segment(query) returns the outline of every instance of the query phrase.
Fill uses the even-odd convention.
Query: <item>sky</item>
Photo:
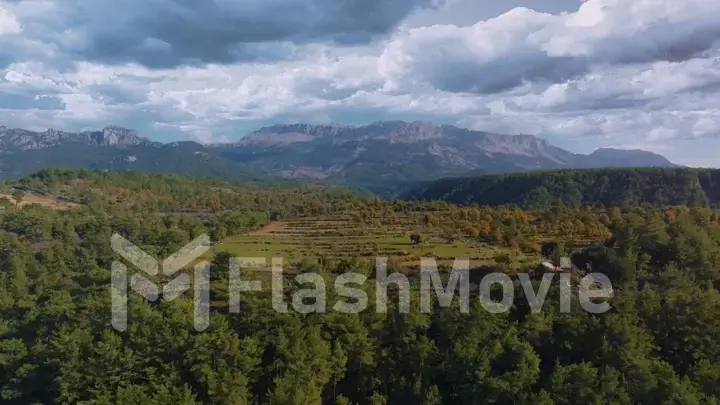
[[[588,153],[599,147],[638,148],[660,153],[676,163],[693,166],[720,167],[720,13],[719,0],[106,0],[0,0],[0,125],[36,130],[52,128],[68,131],[96,130],[112,124],[132,128],[155,141],[194,140],[205,143],[233,141],[259,127],[281,123],[332,123],[360,125],[383,120],[425,121],[499,133],[537,135],[573,152]]]

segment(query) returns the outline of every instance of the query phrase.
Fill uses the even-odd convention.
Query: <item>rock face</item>
[[[145,138],[138,135],[135,131],[116,126],[108,126],[101,131],[95,132],[83,133],[87,134],[89,143],[93,145],[112,146],[137,145],[150,142]]]
[[[100,146],[124,146],[151,143],[148,139],[140,136],[134,131],[116,126],[109,126],[100,131],[89,131],[77,133],[60,131],[55,129],[49,129],[43,132],[37,132],[20,129],[12,129],[0,125],[0,152],[21,151],[47,148],[67,144],[89,145]]]
[[[670,167],[675,166],[662,156],[643,151],[600,149],[589,155],[573,154],[532,135],[503,135],[423,122],[384,121],[362,126],[295,124],[265,127],[251,133],[235,143],[205,146],[192,142],[173,142],[166,144],[150,141],[132,130],[116,126],[109,126],[100,131],[90,131],[75,133],[51,129],[41,132],[0,127],[0,178],[18,177],[46,167],[83,167],[107,170],[142,170],[201,175],[234,178],[233,170],[247,175],[247,168],[256,173],[285,178],[308,179],[324,179],[367,188],[382,194],[404,183],[477,173],[505,173],[544,169],[648,166]]]
[[[675,166],[662,156],[642,151],[629,151],[606,149],[587,155],[575,154],[554,146],[546,141],[531,135],[502,135],[422,122],[388,121],[362,126],[315,125],[300,124],[266,127],[252,133],[238,142],[218,146],[220,155],[249,165],[259,171],[277,176],[298,178],[335,179],[353,184],[374,187],[384,182],[398,182],[424,180],[470,173],[502,173],[546,169],[611,167],[626,167],[634,162],[639,166]]]
[[[195,142],[175,142],[167,144],[152,142],[132,130],[116,126],[109,126],[99,131],[89,131],[74,133],[51,129],[41,132],[0,127],[0,180],[19,178],[44,168],[54,167],[67,168],[83,168],[106,171],[136,171],[231,179],[244,179],[258,177],[256,173],[250,171],[246,166],[218,157],[212,148],[207,148]]]

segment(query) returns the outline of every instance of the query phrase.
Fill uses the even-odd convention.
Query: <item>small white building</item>
[[[556,272],[566,270],[568,270],[572,268],[572,263],[569,257],[562,257],[560,261],[560,266],[555,266],[551,261],[547,260],[543,261],[542,265],[548,269],[548,270]]]

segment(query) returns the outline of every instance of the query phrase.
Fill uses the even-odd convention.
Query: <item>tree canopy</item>
[[[0,212],[0,403],[11,405],[42,404],[259,404],[278,405],[343,404],[720,404],[720,317],[720,212],[711,208],[631,206],[619,208],[556,206],[530,211],[507,208],[458,207],[451,204],[367,199],[342,190],[318,188],[273,188],[156,175],[50,171],[24,179],[19,184],[32,189],[49,191],[82,204],[71,210],[59,211],[33,204]],[[578,270],[607,272],[616,288],[609,313],[591,314],[574,304],[570,314],[559,313],[560,287],[553,283],[542,311],[533,313],[527,306],[521,285],[515,284],[515,303],[507,314],[489,314],[474,297],[469,313],[462,313],[458,304],[445,308],[434,302],[431,313],[419,312],[416,276],[389,263],[390,271],[405,272],[412,281],[412,311],[401,313],[397,293],[390,292],[388,313],[378,313],[371,308],[358,314],[275,312],[269,290],[239,295],[239,314],[229,312],[228,255],[212,257],[212,295],[210,328],[200,333],[192,329],[193,299],[188,295],[157,303],[132,294],[130,301],[128,330],[120,332],[110,328],[110,264],[118,259],[109,245],[110,235],[117,231],[154,256],[165,257],[203,232],[214,232],[219,238],[260,228],[273,217],[355,215],[358,222],[390,223],[399,212],[416,215],[418,226],[432,226],[452,217],[459,234],[519,248],[522,242],[540,242],[537,232],[556,235],[552,253],[567,240],[588,239],[589,246],[571,251]],[[361,260],[317,260],[298,264],[298,272],[283,281],[286,297],[301,288],[292,277],[312,270],[328,280],[345,272],[371,273],[372,263]],[[545,272],[536,266],[525,269],[538,283]],[[373,294],[374,283],[363,286]]]

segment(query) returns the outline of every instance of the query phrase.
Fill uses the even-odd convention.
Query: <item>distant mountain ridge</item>
[[[94,170],[118,172],[127,171],[137,171],[190,176],[213,177],[224,179],[242,179],[257,178],[261,176],[244,165],[226,160],[217,156],[212,148],[207,148],[197,142],[183,141],[167,143],[153,142],[132,130],[116,126],[109,126],[99,131],[68,132],[51,129],[41,132],[37,132],[0,126],[0,180],[20,178],[44,168],[58,167],[67,168],[85,168]]]
[[[606,148],[598,150],[589,155],[575,154],[532,135],[504,135],[424,122],[384,121],[362,126],[297,124],[270,126],[254,131],[238,141],[224,144],[204,145],[194,142],[174,142],[166,144],[151,141],[133,130],[111,125],[99,131],[67,132],[52,129],[37,132],[0,126],[0,178],[16,178],[47,167],[82,167],[114,171],[132,170],[171,173],[178,170],[187,175],[212,175],[223,178],[242,178],[259,174],[290,179],[326,180],[366,188],[386,196],[404,184],[472,173],[492,174],[554,169],[645,166],[670,167],[677,166],[661,156],[647,151],[630,151]]]
[[[530,135],[504,135],[424,122],[385,121],[362,126],[320,125],[297,124],[266,127],[251,133],[239,141],[218,146],[220,155],[246,164],[261,172],[276,176],[299,178],[328,179],[365,186],[379,192],[386,185],[464,175],[471,172],[491,174],[556,169],[616,167],[677,167],[672,162],[659,155],[644,151],[631,151],[606,148],[588,155],[576,154],[555,146],[540,138]]]
[[[116,126],[108,126],[99,131],[87,131],[78,133],[66,132],[53,129],[49,129],[43,132],[35,132],[16,128],[12,129],[4,126],[0,126],[0,153],[10,150],[29,150],[46,148],[60,145],[68,143],[74,143],[98,146],[125,146],[145,144],[151,143],[148,139],[139,135],[136,131]]]

